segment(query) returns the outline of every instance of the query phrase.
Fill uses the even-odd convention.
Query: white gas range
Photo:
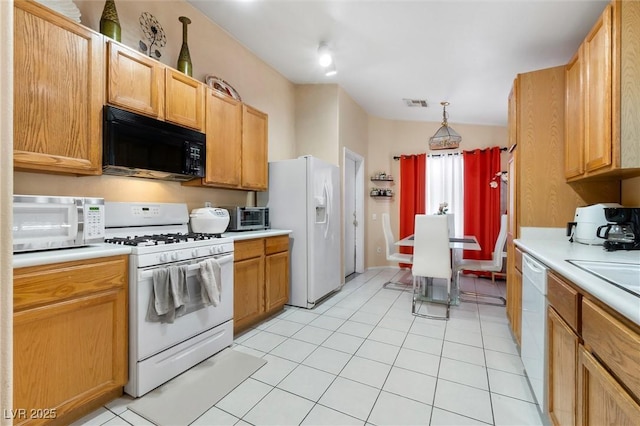
[[[105,202],[106,242],[131,246],[132,251],[129,261],[129,380],[124,392],[138,398],[233,343],[233,241],[218,234],[189,233],[189,216],[186,204],[172,203],[125,203]],[[169,269],[176,266],[185,274],[188,297],[180,316],[176,315],[170,322],[151,319],[148,314],[154,293],[154,270]],[[219,269],[220,302],[215,305],[204,303],[200,275],[201,263],[214,258]]]

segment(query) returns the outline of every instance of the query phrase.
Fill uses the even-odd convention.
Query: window
[[[464,183],[463,176],[464,172],[463,161],[463,155],[459,154],[446,154],[442,155],[428,155],[426,169],[426,214],[437,214],[440,204],[444,202],[448,203],[447,214],[454,214],[454,235],[464,235],[463,223],[464,199]]]

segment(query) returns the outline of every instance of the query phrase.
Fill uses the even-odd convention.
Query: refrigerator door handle
[[[331,226],[331,202],[330,193],[328,185],[328,184],[325,180],[324,185],[324,189],[326,204],[326,225],[324,235],[325,239],[327,239],[329,231],[329,227]]]

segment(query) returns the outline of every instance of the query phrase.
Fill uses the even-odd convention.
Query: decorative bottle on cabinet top
[[[114,0],[107,0],[104,7],[100,21],[100,33],[101,33],[119,42],[121,41],[121,27],[119,21],[118,15]]]
[[[182,16],[178,18],[183,25],[183,41],[178,60],[177,65],[177,69],[182,72],[189,76],[192,76],[192,64],[189,51],[187,39],[187,25],[191,23],[191,21],[188,17]]]

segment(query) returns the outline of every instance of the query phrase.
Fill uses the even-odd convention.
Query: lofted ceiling
[[[187,0],[246,47],[292,82],[298,84],[338,84],[370,115],[396,120],[441,121],[442,109],[440,102],[445,100],[452,104],[447,108],[450,123],[507,125],[507,97],[516,74],[564,64],[568,62],[608,2],[604,0],[411,0]],[[317,60],[318,45],[323,41],[328,44],[334,55],[338,75],[326,77]],[[403,99],[427,100],[428,107],[408,107]]]

